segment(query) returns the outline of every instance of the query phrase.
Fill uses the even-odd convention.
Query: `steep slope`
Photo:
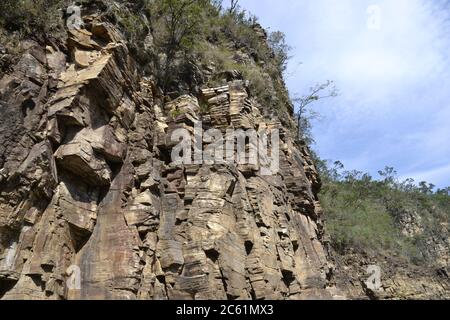
[[[0,160],[0,298],[7,299],[286,299],[332,298],[336,290],[329,288],[330,267],[323,234],[322,213],[317,197],[320,186],[316,170],[305,145],[295,142],[285,124],[292,121],[289,106],[285,106],[285,117],[281,119],[254,98],[247,82],[237,71],[221,70],[226,84],[216,88],[203,87],[190,94],[172,92],[169,98],[151,77],[145,77],[141,66],[135,62],[120,31],[98,11],[83,16],[86,29],[69,28],[66,42],[48,42],[44,45],[33,41],[22,42],[23,54],[0,81],[0,145],[2,156]],[[200,120],[203,128],[215,128],[225,135],[227,129],[280,128],[280,170],[275,176],[260,175],[260,163],[251,166],[225,163],[184,165],[173,162],[170,156],[175,143],[171,141],[171,134],[180,127],[192,132]]]
[[[373,180],[369,174],[350,173],[338,174],[336,178],[330,178],[330,174],[322,172],[323,186],[319,196],[327,218],[327,230],[331,240],[331,245],[335,251],[336,266],[334,278],[338,287],[345,291],[348,298],[369,297],[375,299],[450,299],[449,257],[450,247],[449,227],[450,199],[448,194],[443,192],[433,193],[425,188],[416,186],[411,180],[401,181],[391,174],[383,180]],[[366,281],[377,269],[380,282],[378,291],[368,286]],[[393,169],[387,168],[391,173]]]

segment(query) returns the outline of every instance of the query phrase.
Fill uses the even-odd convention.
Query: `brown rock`
[[[320,188],[320,179],[306,147],[295,142],[285,125],[293,119],[280,119],[252,96],[247,84],[237,72],[230,72],[228,84],[215,88],[202,88],[198,99],[191,95],[171,94],[172,100],[168,102],[154,80],[144,77],[135,63],[119,30],[100,16],[94,15],[85,18],[86,29],[68,31],[67,46],[55,44],[44,48],[33,42],[8,74],[0,80],[0,292],[0,298],[10,299],[314,299],[342,298],[356,290],[337,290],[330,279],[332,271],[323,230],[323,214],[317,195]],[[200,119],[205,129],[214,128],[224,133],[229,129],[280,128],[280,172],[272,176],[262,176],[258,170],[262,164],[242,165],[232,163],[174,164],[170,156],[174,144],[170,138],[174,130],[184,128],[191,132]],[[404,274],[386,283],[385,292],[394,297],[399,290],[393,282],[406,282]],[[81,287],[71,286],[71,277],[79,277]],[[435,283],[430,290],[436,293],[439,283]],[[409,287],[404,295],[414,296]],[[446,252],[445,245],[438,250]]]

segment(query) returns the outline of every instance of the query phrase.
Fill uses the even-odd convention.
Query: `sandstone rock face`
[[[26,51],[0,80],[0,299],[343,299],[347,298],[400,299],[430,298],[449,299],[449,236],[429,241],[443,270],[424,270],[411,268],[389,256],[383,261],[354,254],[332,260],[325,234],[323,213],[317,195],[320,189],[320,181],[307,147],[295,141],[286,126],[286,119],[280,119],[252,96],[247,82],[238,70],[223,70],[221,74],[227,83],[217,88],[200,88],[199,93],[166,97],[151,78],[144,77],[128,51],[124,38],[116,28],[97,15],[83,17],[86,29],[69,29],[66,43],[43,46],[33,42],[26,42]],[[266,176],[268,155],[259,153],[256,162],[218,161],[215,137],[229,138],[231,130],[253,130],[258,133],[267,129],[279,129],[279,170]],[[171,155],[179,142],[171,139],[180,128],[192,134],[199,129],[215,129],[200,142],[193,139],[194,149],[211,150],[200,158],[188,163],[175,162]],[[367,277],[366,267],[372,263],[383,267],[381,290],[372,291],[364,282]],[[405,235],[412,236],[422,231],[418,216],[412,213],[402,217]],[[254,148],[254,140],[245,141],[245,152]],[[263,40],[266,36],[265,31],[258,27],[254,30]],[[272,157],[276,148],[269,148]]]
[[[403,258],[392,256],[376,256],[362,255],[359,253],[350,253],[343,256],[336,256],[336,266],[333,281],[339,289],[339,294],[343,294],[349,299],[403,300],[446,300],[450,299],[450,284],[448,272],[448,261],[446,266],[438,267],[434,267],[414,266]],[[378,266],[380,269],[380,284],[379,288],[374,288],[367,284],[370,274],[367,268],[370,266]],[[448,257],[448,248],[447,253],[443,253],[442,257]]]
[[[336,291],[329,288],[328,277],[331,271],[323,233],[322,212],[317,197],[319,179],[306,147],[296,143],[277,119],[268,119],[262,116],[261,107],[251,96],[241,76],[232,76],[227,85],[217,88],[203,88],[199,97],[183,95],[167,103],[153,82],[141,76],[119,32],[96,16],[89,16],[87,29],[68,31],[67,54],[59,46],[43,47],[33,42],[11,72],[0,79],[0,297],[4,299],[299,299],[332,298]],[[181,127],[192,133],[200,122],[204,129],[214,128],[225,136],[228,129],[247,129],[276,128],[280,130],[279,172],[269,176],[260,174],[262,163],[246,164],[208,162],[189,164],[174,163],[170,156],[175,144],[170,135]]]

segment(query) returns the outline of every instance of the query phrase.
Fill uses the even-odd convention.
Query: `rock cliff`
[[[333,298],[337,291],[329,287],[330,266],[323,229],[322,211],[316,196],[321,184],[306,146],[294,140],[284,123],[254,99],[246,81],[233,72],[225,73],[227,84],[216,88],[203,87],[195,94],[167,97],[151,77],[146,77],[129,52],[120,30],[97,14],[83,15],[85,29],[70,28],[65,42],[41,44],[33,41],[22,42],[23,53],[0,81],[0,298],[5,299],[294,299]],[[228,129],[278,128],[280,132],[280,171],[276,175],[264,176],[259,173],[259,165],[215,164],[197,164],[183,165],[172,162],[170,155],[174,144],[170,139],[172,131],[183,128],[191,131],[200,120],[204,128],[216,128],[223,133]]]
[[[438,239],[429,245],[442,257],[441,270],[416,268],[395,257],[371,257],[358,253],[341,256],[331,252],[324,225],[325,217],[318,198],[321,182],[307,146],[297,139],[293,111],[280,73],[275,76],[263,72],[271,62],[258,60],[258,53],[231,41],[223,51],[232,51],[232,65],[258,66],[258,83],[245,77],[241,71],[226,67],[227,63],[196,63],[185,79],[175,79],[176,85],[167,90],[149,66],[141,61],[122,24],[107,16],[105,3],[121,11],[121,1],[91,0],[83,12],[82,19],[56,36],[19,42],[19,54],[10,54],[0,47],[0,299],[379,299],[449,298],[448,246]],[[263,175],[264,154],[254,163],[210,161],[176,162],[172,155],[178,143],[172,138],[179,129],[194,134],[200,125],[201,130],[215,129],[215,134],[226,138],[231,130],[279,130],[279,149],[269,143],[269,154],[278,153],[279,170],[270,175]],[[368,265],[379,265],[383,269],[381,290],[372,291],[366,284]],[[269,51],[266,32],[255,22],[250,33]],[[195,151],[217,146],[210,137],[193,143]],[[407,221],[406,233],[420,232],[420,225]],[[141,42],[151,52],[155,42],[148,34]],[[252,139],[243,142],[246,152],[254,147]],[[225,53],[217,50],[208,54],[221,56]]]

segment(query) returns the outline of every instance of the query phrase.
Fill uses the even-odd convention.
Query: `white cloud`
[[[301,0],[292,1],[248,0],[241,3],[260,18],[262,24],[285,32],[290,43],[295,49],[293,53],[295,57],[290,65],[287,82],[291,93],[304,93],[310,86],[327,79],[335,80],[341,94],[338,98],[321,102],[317,105],[318,111],[325,115],[325,119],[315,124],[315,136],[319,153],[323,158],[338,159],[359,169],[373,172],[387,165],[394,165],[399,173],[428,172],[430,177],[446,182],[450,176],[443,168],[450,157],[450,89],[450,66],[449,11],[437,7],[445,1],[409,0]],[[367,9],[371,5],[377,5],[381,9],[380,27],[377,31],[367,27]]]
[[[439,167],[423,171],[411,172],[407,173],[401,177],[403,180],[407,178],[413,178],[417,183],[422,181],[431,182],[437,185],[442,188],[443,187],[450,186],[450,164]]]

